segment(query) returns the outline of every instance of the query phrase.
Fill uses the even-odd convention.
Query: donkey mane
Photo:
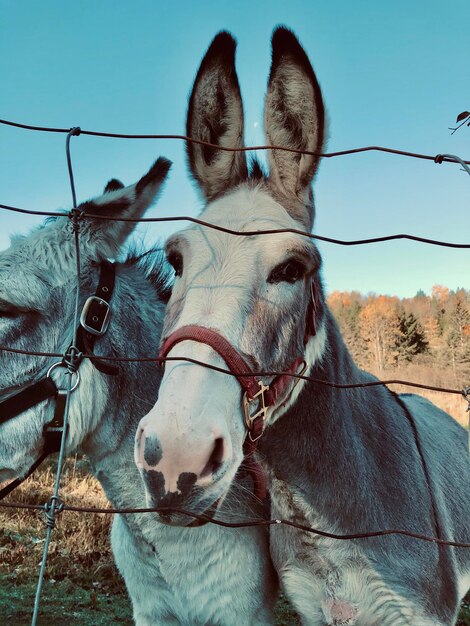
[[[249,180],[256,182],[259,182],[267,180],[268,176],[262,164],[257,157],[253,156],[250,160],[249,165]]]
[[[151,249],[143,251],[137,244],[133,244],[129,250],[127,256],[122,263],[126,267],[134,267],[142,270],[146,278],[154,288],[156,290],[159,300],[166,304],[170,298],[173,285],[173,271],[166,259],[165,252],[159,247],[152,247]]]

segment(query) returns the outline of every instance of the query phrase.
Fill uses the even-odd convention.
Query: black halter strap
[[[4,423],[15,417],[21,413],[27,410],[49,398],[55,396],[57,392],[57,388],[52,378],[46,377],[37,382],[22,389],[21,391],[0,403],[0,424]]]
[[[18,394],[0,404],[0,408],[2,409],[1,422],[5,422],[9,419],[45,400],[52,396],[56,397],[54,416],[51,422],[46,425],[43,432],[45,441],[42,453],[30,467],[25,475],[14,480],[0,490],[0,501],[25,481],[42,463],[48,456],[60,450],[61,440],[64,427],[64,420],[67,391],[59,390],[50,376],[47,377],[28,387]],[[11,401],[19,398],[19,403],[13,406]],[[9,417],[4,409],[6,405],[10,410]]]
[[[109,324],[111,312],[109,304],[113,294],[115,279],[115,265],[107,261],[103,261],[101,265],[100,279],[95,295],[88,298],[82,310],[80,321],[80,326],[77,332],[76,346],[70,345],[63,360],[53,365],[49,370],[46,376],[37,382],[27,386],[17,393],[0,402],[0,425],[6,422],[38,404],[50,398],[55,396],[55,409],[52,421],[46,424],[43,432],[45,441],[43,451],[39,457],[31,466],[23,477],[14,480],[0,490],[0,501],[26,480],[41,464],[48,456],[60,450],[64,427],[64,419],[68,390],[59,389],[51,376],[51,372],[54,367],[63,366],[78,377],[78,368],[83,358],[83,353],[93,354],[94,345],[97,339],[105,334]],[[109,375],[116,375],[120,369],[101,360],[96,356],[89,359],[98,370]],[[70,361],[72,353],[74,349],[74,359]]]
[[[80,321],[80,325],[77,333],[76,346],[79,358],[74,360],[77,368],[81,362],[80,353],[93,354],[94,346],[97,339],[105,334],[108,327],[111,315],[110,301],[112,297],[115,283],[115,265],[107,261],[102,261],[99,282],[94,296],[88,298],[82,310]],[[97,369],[103,373],[110,375],[118,375],[119,368],[99,359],[99,357],[90,357],[90,360]],[[67,351],[69,353],[73,346],[72,344]]]
[[[0,491],[0,501],[7,496],[26,480],[42,463],[52,452],[47,450],[46,446],[38,459],[33,463],[25,475],[12,481],[2,489]]]

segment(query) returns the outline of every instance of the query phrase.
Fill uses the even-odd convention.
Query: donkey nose
[[[169,439],[162,440],[146,423],[139,427],[136,437],[135,460],[137,467],[145,472],[159,473],[164,483],[164,492],[181,492],[195,486],[205,487],[221,474],[224,465],[229,455],[227,440],[222,436],[213,436],[190,440],[186,437],[178,437],[173,441]]]
[[[223,465],[224,457],[225,443],[223,437],[219,437],[214,440],[212,448],[209,457],[200,474],[199,478],[202,479],[209,477],[217,473]]]

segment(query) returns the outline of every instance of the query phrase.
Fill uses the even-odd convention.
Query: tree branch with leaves
[[[470,112],[468,111],[463,111],[457,116],[456,120],[457,126],[454,128],[450,128],[448,129],[452,131],[451,134],[453,134],[460,128],[466,124],[469,128],[470,126]]]

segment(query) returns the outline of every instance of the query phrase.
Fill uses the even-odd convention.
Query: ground
[[[132,626],[132,615],[129,600],[124,592],[109,592],[102,588],[84,588],[73,583],[69,580],[53,582],[47,581],[44,587],[38,626],[72,626],[76,624],[82,626],[106,626],[117,624]],[[0,588],[0,613],[3,619],[3,623],[12,626],[27,626],[30,622],[36,587],[36,581]],[[285,600],[281,597],[276,612],[276,626],[297,626],[299,622]],[[468,602],[463,606],[458,626],[470,626],[470,596]]]
[[[82,626],[106,626],[117,624],[132,626],[132,614],[129,601],[124,591],[120,593],[112,593],[100,588],[87,589],[76,585],[68,580],[54,582],[48,581],[44,585],[38,626],[72,626],[76,624]],[[0,588],[0,613],[6,625],[13,626],[26,626],[30,623],[36,588],[36,582],[32,581],[5,588]],[[276,613],[276,626],[290,626],[299,625],[298,621],[285,600],[281,598]]]
[[[124,585],[114,565],[109,546],[109,533],[110,515],[84,514],[63,512],[52,535],[38,621],[38,626],[107,626],[117,624],[132,626],[132,612]],[[0,508],[0,626],[28,626],[31,621],[38,573],[44,542],[45,527],[42,514]],[[68,460],[63,477],[62,497],[69,504],[100,507],[108,505],[99,485],[89,473],[86,461],[76,457]],[[9,501],[44,504],[50,496],[56,466],[51,462],[44,470],[38,472],[10,497]],[[295,626],[300,623],[284,598],[280,598],[276,612],[276,626]],[[462,607],[458,626],[470,626],[470,593]]]

